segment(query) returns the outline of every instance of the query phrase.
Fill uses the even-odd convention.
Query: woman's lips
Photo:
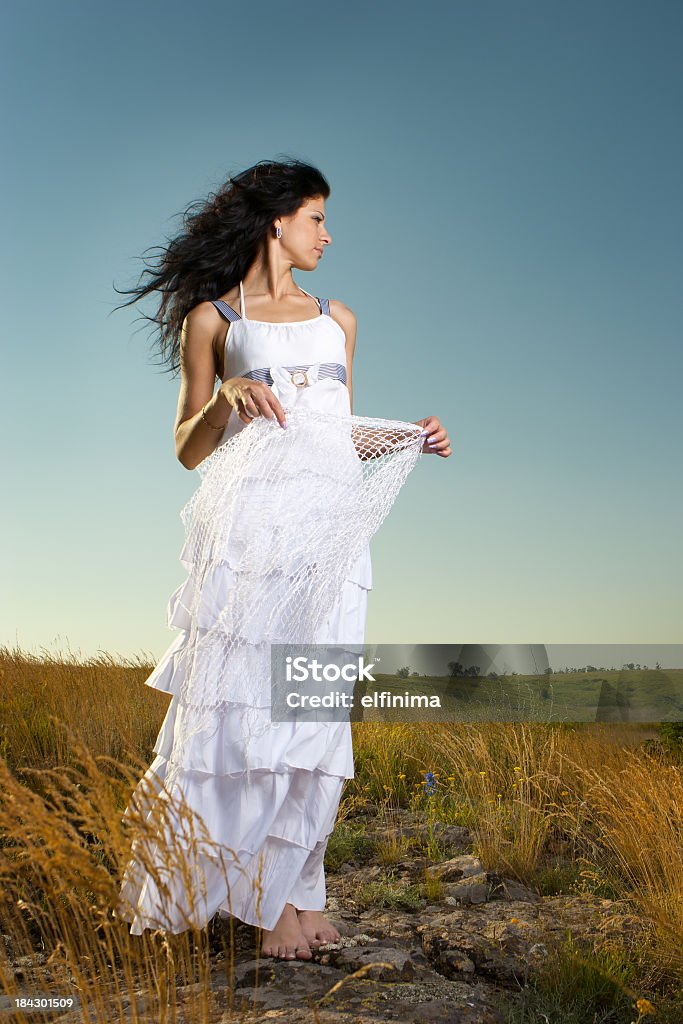
[[[313,251],[316,251],[322,258],[323,253],[324,252],[320,249],[317,248]]]

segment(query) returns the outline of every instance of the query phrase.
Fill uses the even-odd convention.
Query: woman
[[[164,828],[154,827],[148,847],[139,840],[126,870],[118,915],[132,921],[132,934],[155,925],[174,932],[205,923],[217,910],[262,928],[261,955],[310,960],[311,948],[340,937],[325,915],[324,853],[335,820],[344,779],[354,777],[350,721],[275,721],[271,716],[271,644],[308,642],[362,648],[368,591],[372,586],[369,541],[421,453],[451,456],[448,434],[435,415],[413,424],[353,416],[351,387],[356,324],[353,312],[339,300],[318,299],[293,282],[292,268],[314,271],[331,241],[324,208],[330,185],[315,167],[294,161],[258,163],[229,181],[186,220],[186,231],[171,243],[150,283],[133,290],[137,299],[157,289],[162,295],[158,317],[162,353],[182,375],[174,438],[177,457],[186,468],[199,470],[203,483],[182,514],[188,535],[180,558],[190,574],[169,602],[168,623],[181,631],[146,683],[174,695],[154,749],[157,756],[135,793],[157,779],[201,817],[209,840],[199,851],[162,795],[153,797],[142,817],[170,813]],[[171,862],[171,842],[180,838],[193,857],[189,875]],[[199,887],[204,905],[195,905]]]

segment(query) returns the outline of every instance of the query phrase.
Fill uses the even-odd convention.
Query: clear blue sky
[[[4,499],[2,503],[3,571],[0,642],[32,649],[160,655],[175,636],[166,626],[166,601],[183,579],[181,509],[200,481],[175,459],[173,439],[178,383],[155,366],[135,308],[108,315],[143,266],[137,258],[178,231],[182,209],[255,160],[291,155],[317,164],[332,184],[327,208],[332,244],[319,271],[294,275],[307,290],[343,300],[358,316],[353,412],[413,420],[435,413],[449,430],[454,452],[448,460],[425,455],[372,544],[374,576],[366,637],[373,643],[673,644],[683,640],[681,412],[683,294],[681,280],[683,146],[681,130],[683,7],[679,2],[514,2],[318,5],[268,2],[251,7],[220,2],[27,2],[4,5],[2,52],[4,229],[2,233]]]

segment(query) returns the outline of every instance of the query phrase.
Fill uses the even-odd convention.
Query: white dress
[[[134,857],[126,867],[116,916],[129,920],[132,935],[151,927],[174,933],[205,924],[217,913],[272,930],[288,901],[299,909],[324,910],[326,899],[323,860],[328,839],[334,827],[344,779],[354,777],[351,722],[281,722],[251,738],[243,736],[239,717],[227,711],[221,715],[209,740],[194,744],[178,781],[186,802],[201,816],[213,840],[239,856],[218,862],[208,849],[195,863],[197,874],[189,900],[186,882],[168,862],[167,846],[161,836],[151,853],[155,868],[164,877],[161,890],[153,874]],[[245,315],[243,287],[240,281],[241,316],[219,300],[214,304],[230,321],[226,337],[223,380],[241,375],[266,381],[287,410],[299,405],[349,416],[350,402],[346,381],[345,333],[329,313],[329,300],[318,300],[321,314],[305,321],[278,323],[250,320]],[[145,683],[172,696],[154,747],[156,756],[136,790],[154,776],[163,782],[173,741],[184,670],[183,651],[190,629],[188,579],[169,599],[167,624],[180,632]],[[370,550],[367,544],[348,574],[337,603],[315,639],[317,643],[364,645],[368,591],[373,587]],[[247,426],[233,411],[219,445]],[[228,572],[213,585],[219,589],[231,587]],[[301,368],[305,370],[307,385],[301,386]],[[124,816],[131,814],[132,797]]]

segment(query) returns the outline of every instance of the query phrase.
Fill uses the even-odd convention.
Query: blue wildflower
[[[436,790],[436,778],[432,772],[427,772],[425,776],[424,787],[426,795],[433,795]]]

